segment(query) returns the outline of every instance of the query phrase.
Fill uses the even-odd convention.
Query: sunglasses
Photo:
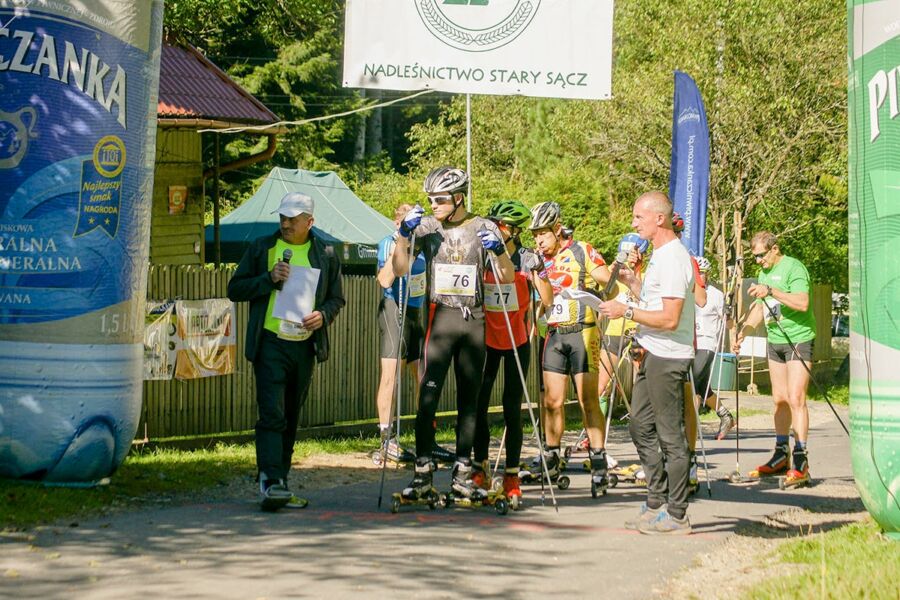
[[[756,253],[752,254],[755,260],[760,260],[764,258],[768,255],[771,250],[771,249],[761,253]]]
[[[446,195],[429,195],[429,202],[433,204],[448,204],[453,202],[453,196],[448,194]]]

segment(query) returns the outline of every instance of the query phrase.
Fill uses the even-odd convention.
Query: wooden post
[[[219,177],[220,161],[220,133],[214,133],[215,138],[214,155],[214,204],[213,208],[214,234],[214,264],[217,269],[220,265],[221,259],[220,218],[220,181]]]

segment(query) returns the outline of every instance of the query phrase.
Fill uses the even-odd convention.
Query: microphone
[[[288,263],[289,265],[293,253],[291,249],[288,248],[284,250],[282,258],[280,262]],[[283,280],[276,283],[275,289],[282,290],[283,286]]]
[[[619,251],[616,256],[615,260],[610,271],[610,278],[603,291],[603,297],[607,300],[611,299],[612,292],[616,289],[617,283],[617,277],[620,270],[625,264],[628,257],[628,253],[624,251]]]

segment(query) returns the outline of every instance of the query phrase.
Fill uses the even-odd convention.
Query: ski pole
[[[696,389],[692,370],[689,369],[688,373],[691,386],[691,397],[689,400],[694,410],[697,427],[697,432],[699,439],[704,465],[708,495],[710,497],[712,496],[707,457],[705,449],[704,437],[702,431],[702,427],[700,422],[699,411],[697,404],[694,399],[696,396]]]
[[[530,418],[534,429],[536,441],[541,452],[541,464],[543,473],[542,480],[542,505],[544,501],[544,491],[543,478],[546,477],[551,496],[552,504],[558,513],[558,506],[553,489],[550,481],[549,470],[543,455],[543,444],[532,406],[523,369],[517,352],[509,315],[506,308],[506,303],[502,293],[498,294],[507,330],[513,351],[512,352],[521,382]],[[497,267],[493,256],[489,254],[489,261],[498,289],[501,281]]]

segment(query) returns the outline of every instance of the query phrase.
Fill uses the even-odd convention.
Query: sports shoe
[[[809,480],[809,474],[808,455],[806,449],[798,449],[795,447],[792,454],[792,467],[786,472],[786,479],[792,482]]]
[[[719,415],[720,417],[719,429],[716,435],[716,440],[724,440],[728,432],[735,427],[735,420],[732,414],[725,408],[724,411]]]
[[[392,437],[382,441],[383,449],[388,459],[398,463],[411,463],[415,462],[415,455],[411,452],[403,448],[400,445],[396,437]]]
[[[661,510],[653,519],[642,523],[638,527],[638,531],[643,534],[654,535],[688,535],[692,533],[692,528],[687,515],[680,519],[675,518],[665,510]]]
[[[650,522],[655,519],[660,512],[664,510],[664,506],[655,509],[651,509],[645,501],[641,506],[638,515],[630,519],[626,520],[624,525],[626,529],[633,530],[638,530],[641,524]]]
[[[454,463],[456,460],[456,455],[448,450],[436,444],[432,448],[431,456],[435,463],[450,464]]]
[[[575,447],[576,451],[585,452],[589,452],[590,446],[590,440],[586,434],[577,444]]]
[[[763,476],[779,474],[787,471],[789,467],[789,454],[788,443],[776,445],[775,450],[771,458],[767,462],[760,466],[753,472],[751,472],[751,476]]]
[[[259,500],[262,510],[269,511],[274,511],[286,506],[294,495],[288,489],[283,479],[274,479],[266,478],[264,473],[260,473],[260,485]]]

